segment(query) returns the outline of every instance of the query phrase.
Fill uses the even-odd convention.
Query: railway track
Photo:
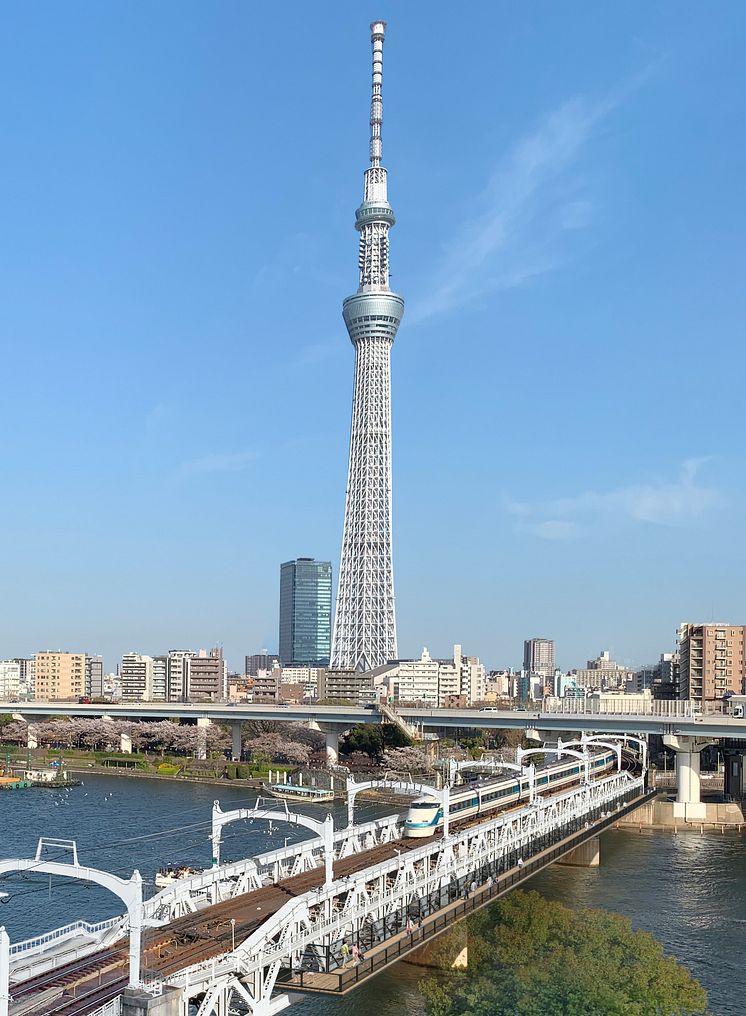
[[[290,899],[300,896],[323,884],[323,870],[319,868],[293,877],[279,884],[264,887],[175,920],[163,928],[147,929],[143,937],[142,966],[148,975],[164,978],[186,967],[229,951],[232,943],[234,920],[236,940],[245,939]],[[113,946],[11,986],[11,1016],[80,1016],[104,1004],[121,993],[128,983],[128,942],[125,937]],[[375,865],[404,852],[419,848],[425,839],[395,841],[334,863],[334,876],[343,878],[363,868]]]
[[[227,952],[231,949],[234,920],[236,941],[244,940],[291,899],[302,895],[323,884],[323,868],[319,867],[274,885],[266,886],[175,920],[165,927],[146,930],[143,936],[142,951],[142,967],[145,974],[163,979],[187,967]],[[100,952],[90,955],[11,986],[10,1016],[82,1016],[122,993],[128,982],[128,940],[124,938]],[[334,878],[341,878],[419,848],[441,834],[434,837],[404,838],[334,862]],[[478,815],[452,824],[453,830],[484,822],[484,815]],[[501,810],[508,813],[523,807],[520,802]]]

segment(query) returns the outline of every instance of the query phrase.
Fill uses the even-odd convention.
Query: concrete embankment
[[[703,802],[704,815],[699,819],[687,821],[674,815],[674,800],[663,795],[641,806],[615,823],[615,828],[624,829],[659,829],[675,831],[688,829],[697,831],[712,830],[724,831],[728,830],[741,831],[746,825],[746,819],[742,805],[734,802]]]

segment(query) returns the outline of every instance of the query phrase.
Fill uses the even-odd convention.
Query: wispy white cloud
[[[614,105],[609,101],[593,104],[581,97],[566,102],[544,116],[536,128],[516,142],[495,170],[478,200],[479,210],[463,224],[449,243],[424,292],[408,317],[421,320],[466,303],[489,291],[520,286],[533,277],[555,269],[567,257],[559,242],[561,235],[586,228],[592,219],[593,206],[577,175],[570,172],[577,164],[595,129]]]
[[[678,477],[675,481],[634,485],[604,492],[591,490],[573,496],[544,501],[528,502],[507,501],[506,510],[516,518],[516,530],[550,540],[570,539],[579,535],[586,529],[605,521],[629,521],[667,526],[684,526],[692,524],[708,512],[724,503],[724,496],[720,490],[697,482],[699,472],[709,457],[687,459],[682,465]]]
[[[257,457],[255,452],[246,452],[233,453],[215,453],[182,463],[178,472],[183,476],[189,476],[208,473],[231,473],[243,471],[251,465]]]
[[[663,58],[653,61],[609,94],[595,101],[580,96],[566,101],[543,116],[536,127],[514,143],[493,171],[477,202],[477,210],[456,231],[454,238],[444,246],[441,258],[419,297],[410,301],[408,321],[423,320],[472,301],[489,292],[517,287],[536,277],[561,267],[571,255],[571,240],[592,225],[594,210],[589,178],[581,162],[587,147],[612,112],[654,74]]]

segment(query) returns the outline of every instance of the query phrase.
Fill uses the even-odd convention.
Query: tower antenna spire
[[[382,61],[385,21],[371,23],[372,63],[372,84],[370,126],[370,164],[364,171],[364,197],[355,214],[355,227],[359,234],[358,257],[359,285],[356,293],[343,301],[343,316],[355,353],[355,376],[346,505],[331,658],[332,670],[369,670],[397,657],[397,646],[392,553],[390,351],[404,312],[404,300],[389,288],[389,231],[396,221],[387,197],[387,171],[382,165]]]
[[[372,49],[372,87],[370,121],[370,162],[373,167],[379,167],[381,163],[382,149],[382,122],[383,118],[382,91],[383,45],[386,25],[385,21],[375,21],[370,24]]]

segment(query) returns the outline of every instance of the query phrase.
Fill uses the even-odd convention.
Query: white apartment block
[[[121,693],[121,701],[128,702],[147,701],[151,700],[153,688],[153,657],[135,653],[128,653],[123,656],[120,667]]]
[[[397,701],[404,702],[419,702],[435,707],[439,705],[439,662],[431,658],[427,648],[423,648],[420,660],[403,660],[398,662],[397,672],[398,684],[398,692]]]
[[[5,701],[15,700],[19,697],[21,689],[21,666],[19,661],[13,660],[0,661],[0,700]]]
[[[433,659],[426,647],[419,659],[398,661],[381,669],[381,681],[387,688],[388,694],[396,703],[417,702],[436,707],[441,706],[454,697],[463,696],[467,705],[484,701],[486,690],[486,674],[484,666],[477,657],[464,657],[461,645],[454,645],[453,658],[449,660]]]

